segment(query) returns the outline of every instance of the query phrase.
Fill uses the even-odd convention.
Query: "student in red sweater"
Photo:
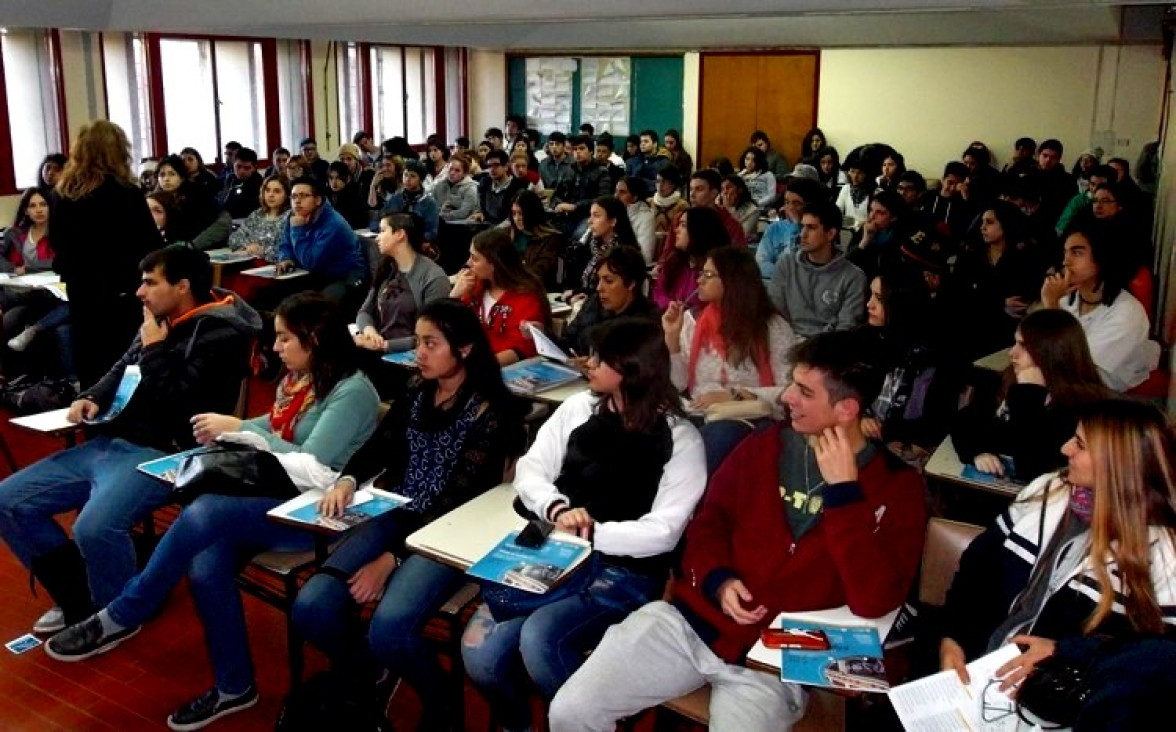
[[[899,606],[913,583],[920,558],[927,515],[922,477],[864,436],[859,427],[862,410],[874,400],[878,379],[855,355],[853,335],[841,332],[816,335],[793,349],[793,379],[781,399],[790,409],[791,423],[759,431],[743,441],[719,467],[687,532],[683,571],[673,585],[673,601],[650,603],[607,632],[597,649],[556,695],[550,707],[550,730],[612,730],[617,720],[711,684],[710,722],[713,728],[755,731],[788,729],[803,717],[808,694],[798,685],[781,683],[778,676],[748,669],[739,662],[778,613],[827,609],[847,605],[858,616],[879,617]]]
[[[458,273],[450,296],[462,300],[474,309],[487,333],[492,349],[501,365],[505,366],[536,355],[536,347],[530,336],[523,331],[522,324],[529,321],[542,324],[545,329],[550,330],[550,305],[542,282],[525,267],[519,254],[506,230],[498,227],[478,233],[472,240],[469,259],[465,267]]]

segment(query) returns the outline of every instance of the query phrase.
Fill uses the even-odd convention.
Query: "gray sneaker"
[[[65,629],[64,613],[60,607],[53,607],[41,616],[34,624],[32,631],[34,634],[45,635],[56,633]]]
[[[28,326],[19,334],[9,340],[7,344],[10,349],[17,352],[24,351],[31,344],[38,334],[39,329],[34,326]]]

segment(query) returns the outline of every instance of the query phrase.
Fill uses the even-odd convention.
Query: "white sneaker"
[[[7,344],[10,349],[14,351],[20,352],[26,349],[38,335],[39,329],[34,326],[28,326],[21,333],[9,340]]]
[[[33,629],[33,634],[43,635],[57,633],[65,628],[64,614],[60,607],[53,607],[40,617],[34,624]]]

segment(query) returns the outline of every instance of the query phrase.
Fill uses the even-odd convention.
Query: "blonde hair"
[[[123,130],[115,124],[101,118],[82,127],[72,147],[69,159],[55,189],[66,199],[76,200],[91,194],[110,177],[128,186],[138,186],[138,178],[131,173],[130,160],[130,144]]]
[[[1150,405],[1120,399],[1103,401],[1093,405],[1080,416],[1094,470],[1094,510],[1092,518],[1090,555],[1093,573],[1100,587],[1099,602],[1083,628],[1086,633],[1093,632],[1111,613],[1116,596],[1107,564],[1114,560],[1120,578],[1120,593],[1126,616],[1134,630],[1160,634],[1164,629],[1162,614],[1154,592],[1151,574],[1150,526],[1166,528],[1169,542],[1176,542],[1176,483],[1172,461],[1176,446],[1172,428],[1162,413]]]

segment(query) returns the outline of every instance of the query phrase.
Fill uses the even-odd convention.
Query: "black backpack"
[[[283,701],[275,726],[276,732],[319,732],[326,729],[354,730],[358,732],[392,732],[392,727],[382,709],[378,709],[377,696],[374,685],[366,686],[358,685],[343,675],[332,671],[324,671],[315,674],[306,682],[289,693]]]
[[[68,407],[77,396],[76,391],[69,381],[64,379],[48,378],[37,380],[26,375],[22,375],[4,385],[0,393],[0,401],[6,407],[20,414],[33,414]]]

